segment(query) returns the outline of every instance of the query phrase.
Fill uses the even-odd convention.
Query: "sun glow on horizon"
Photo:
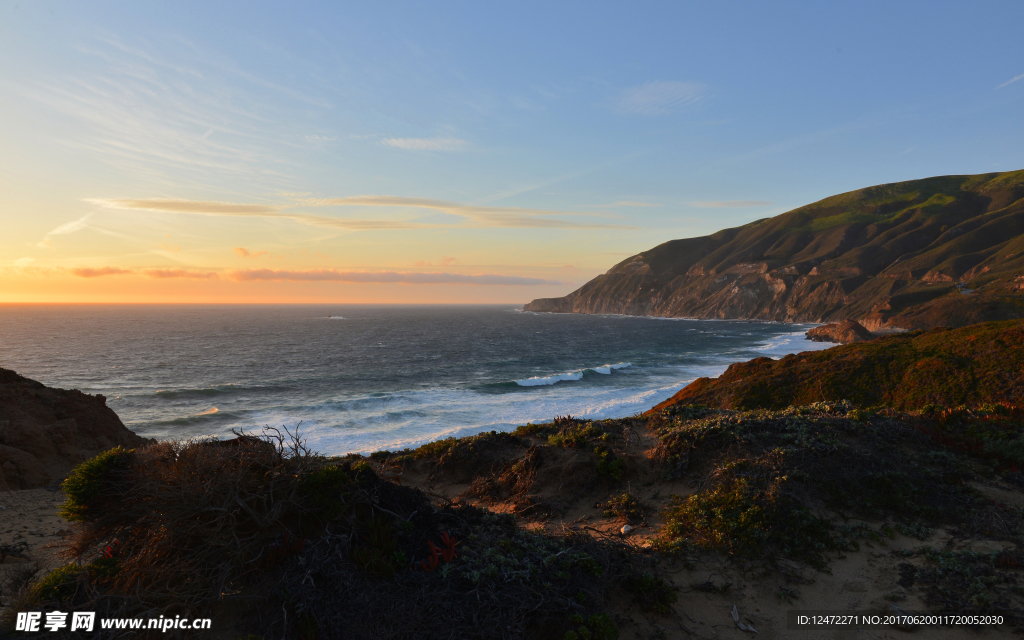
[[[0,3],[0,149],[0,302],[444,302],[519,301],[565,295],[622,260],[670,240],[712,234],[864,186],[939,175],[980,173],[1024,167],[1018,126],[1024,92],[1015,26],[1022,7],[950,5],[750,7],[739,13],[725,6],[655,3],[657,21],[648,10],[603,11],[577,2],[538,9],[527,5],[286,6],[262,3],[258,12],[238,3],[99,5],[58,0],[48,3]],[[934,37],[951,25],[964,36],[951,41]],[[959,90],[933,98],[953,74]]]

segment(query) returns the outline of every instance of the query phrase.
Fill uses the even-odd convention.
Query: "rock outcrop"
[[[537,299],[523,307],[530,312],[601,313],[671,317],[754,319],[791,322],[832,322],[853,318],[872,331],[953,326],[1024,317],[1024,170],[971,176],[947,176],[877,186],[834,196],[780,215],[699,238],[674,240],[629,258],[564,297]]]
[[[0,490],[26,489],[53,485],[59,482],[78,464],[114,446],[137,447],[152,442],[131,432],[107,405],[103,395],[89,395],[76,390],[55,389],[23,377],[12,371],[0,368]]]
[[[813,341],[846,344],[874,339],[875,336],[858,322],[851,320],[845,320],[839,323],[831,323],[810,329],[806,334],[806,338]]]

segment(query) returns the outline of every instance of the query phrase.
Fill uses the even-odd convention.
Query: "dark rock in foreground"
[[[131,448],[152,442],[129,430],[106,404],[106,399],[100,395],[90,395],[77,391],[51,388],[0,367],[0,490],[28,489],[57,484],[78,464],[116,446]]]
[[[806,338],[813,341],[846,344],[875,339],[874,335],[856,321],[850,320],[845,320],[838,323],[828,324],[810,329],[806,334]]]

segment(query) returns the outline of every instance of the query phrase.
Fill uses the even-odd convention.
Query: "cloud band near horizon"
[[[459,274],[443,272],[427,273],[387,271],[372,272],[354,271],[341,271],[333,269],[289,270],[255,269],[226,271],[222,274],[182,269],[148,269],[134,270],[115,267],[87,268],[83,267],[68,270],[72,275],[84,278],[92,278],[121,275],[141,275],[151,278],[163,279],[174,278],[209,279],[221,278],[235,282],[258,281],[326,281],[356,283],[399,284],[455,284],[520,286],[527,285],[563,285],[567,283],[548,279],[496,274]]]

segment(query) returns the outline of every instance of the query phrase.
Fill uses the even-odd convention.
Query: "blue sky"
[[[1014,2],[780,3],[507,3],[198,3],[7,2],[0,6],[0,254],[0,300],[515,302],[566,293],[629,255],[670,239],[703,235],[867,185],[941,175],[1024,169],[1024,3]]]

